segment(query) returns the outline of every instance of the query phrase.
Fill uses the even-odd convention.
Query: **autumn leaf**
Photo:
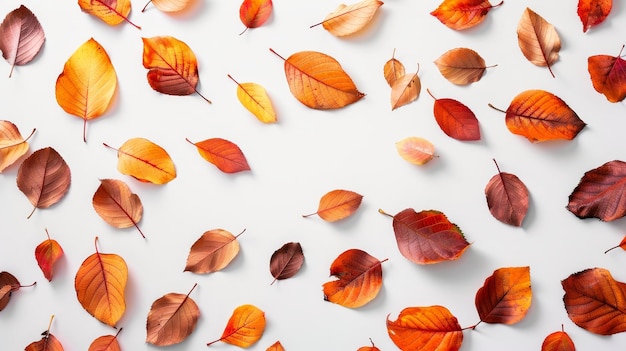
[[[237,239],[245,230],[240,233],[236,236],[225,230],[221,229],[214,229],[205,232],[200,238],[196,240],[192,246],[188,255],[186,266],[184,270],[199,274],[210,273],[222,270],[238,255],[240,247]]]
[[[340,64],[332,57],[323,53],[312,51],[302,51],[293,54],[286,59],[270,48],[272,52],[284,60],[284,70],[288,85],[293,96],[304,105],[314,109],[334,109],[344,107],[361,99],[365,95],[358,90],[349,75],[345,72]]]
[[[542,17],[529,8],[526,8],[518,24],[517,32],[518,38],[518,44],[525,57],[532,63],[538,66],[547,66],[552,76],[555,77],[552,71],[551,66],[557,61],[561,47],[560,39],[557,32],[553,26]]]
[[[153,302],[147,317],[146,327],[147,331],[146,342],[158,346],[167,346],[177,344],[187,339],[195,329],[200,313],[199,308],[193,299],[188,297],[197,285],[195,283],[191,290],[187,294],[173,293],[169,293],[161,297]]]
[[[39,340],[31,343],[25,347],[25,351],[63,351],[64,349],[62,345],[58,339],[54,335],[50,333],[50,329],[54,316],[53,314],[49,321],[48,329],[42,333],[41,332],[42,338]]]
[[[277,121],[277,117],[270,99],[265,89],[261,85],[254,83],[238,83],[231,75],[227,76],[237,84],[237,96],[241,104],[259,120],[264,123],[273,123]]]
[[[618,55],[614,57],[609,55],[596,55],[588,57],[588,70],[595,90],[604,95],[611,102],[620,102],[626,98],[626,60],[622,59],[621,55],[624,49],[623,45]]]
[[[614,160],[605,163],[602,165],[585,173],[569,197],[567,209],[581,219],[588,218],[597,218],[603,221],[612,221],[626,216],[626,199],[623,195],[626,190],[626,162],[618,160]]]
[[[386,259],[381,261],[370,255],[365,251],[357,249],[350,249],[340,254],[332,263],[330,269],[330,275],[339,278],[336,280],[330,281],[323,284],[324,300],[350,308],[358,308],[372,301],[378,294],[382,286],[382,264]]]
[[[267,22],[272,13],[273,9],[273,5],[272,0],[244,0],[241,5],[239,10],[240,14],[240,19],[246,28],[240,35],[247,31],[250,28],[256,28],[261,26]]]
[[[572,140],[586,125],[570,107],[561,99],[557,96],[549,92],[541,90],[527,90],[517,95],[510,104],[506,111],[499,110],[490,104],[489,106],[501,112],[506,113],[505,120],[506,125],[510,132],[514,134],[526,137],[530,142],[538,142],[557,139]]]
[[[362,201],[363,196],[350,190],[337,189],[328,192],[321,197],[319,203],[317,212],[305,215],[302,216],[305,218],[316,214],[325,221],[334,222],[351,216],[359,207]]]
[[[614,249],[621,248],[626,251],[626,235],[617,246],[612,247],[608,249],[604,252],[605,254]]]
[[[117,151],[118,161],[117,168],[120,173],[131,176],[142,182],[148,182],[159,185],[168,183],[177,177],[176,170],[173,162],[167,151],[158,145],[145,138],[131,138],[126,141],[118,150],[104,143],[105,147],[111,148]]]
[[[352,35],[366,28],[371,22],[377,11],[384,3],[378,0],[363,0],[349,5],[341,4],[332,12],[327,15],[322,22],[312,25],[310,29],[321,24],[327,31],[336,36],[340,37]]]
[[[572,340],[562,327],[561,331],[554,332],[548,335],[544,340],[542,344],[541,351],[575,351],[575,346]]]
[[[450,82],[457,85],[467,85],[479,81],[482,77],[487,67],[483,58],[478,53],[471,49],[467,48],[455,48],[446,52],[434,61],[435,64],[444,78]]]
[[[276,342],[266,349],[266,351],[286,351],[280,342],[281,341],[276,341]]]
[[[143,13],[147,9],[148,5],[152,3],[157,9],[163,12],[168,13],[176,13],[181,12],[185,10],[192,4],[194,0],[149,0],[143,8],[142,11]]]
[[[22,286],[16,277],[10,273],[3,270],[0,274],[0,311],[2,311],[8,304],[12,295],[12,293],[18,291],[20,288],[33,286],[36,285],[36,282],[30,285],[26,286]]]
[[[579,0],[578,2],[577,13],[582,23],[583,27],[583,32],[585,32],[591,28],[600,24],[605,20],[611,11],[612,7],[612,0]]]
[[[68,190],[71,182],[71,173],[68,165],[56,150],[50,147],[47,147],[36,151],[23,161],[18,170],[17,177],[17,185],[19,189],[28,199],[34,207],[28,218],[32,215],[37,208],[47,208],[58,202],[64,197]]]
[[[450,137],[462,141],[473,141],[480,140],[481,137],[479,123],[474,113],[465,105],[454,99],[448,98],[436,99],[428,89],[427,91],[435,101],[433,108],[433,113],[436,121],[442,131]]]
[[[131,9],[131,0],[78,0],[78,4],[83,12],[90,14],[98,18],[107,24],[113,26],[117,25],[125,21],[132,25],[138,29],[142,29],[128,19]]]
[[[44,241],[37,246],[35,250],[35,257],[37,261],[38,265],[43,273],[45,278],[49,281],[51,281],[53,276],[53,268],[55,264],[64,254],[63,250],[59,243],[55,240],[51,239],[46,228],[46,234],[48,239]]]
[[[116,335],[107,335],[101,336],[93,340],[88,349],[88,351],[121,351],[121,349],[117,337],[124,328],[118,328]]]
[[[439,21],[448,27],[455,30],[465,30],[480,24],[485,18],[487,14],[491,9],[502,5],[503,1],[494,6],[487,0],[444,0],[439,6],[438,8],[431,12],[431,15],[435,16]]]
[[[470,245],[466,240],[460,228],[455,224],[450,222],[444,213],[436,210],[430,210],[415,212],[412,208],[408,208],[393,216],[381,210],[378,212],[393,218],[393,227],[398,248],[401,254],[410,261],[419,264],[431,264],[458,259]]]
[[[12,67],[8,77],[11,77],[14,67],[24,65],[30,62],[36,57],[44,43],[45,39],[45,33],[40,23],[35,15],[26,6],[22,5],[20,7],[8,13],[0,25],[0,51],[2,51],[3,57]]]
[[[476,292],[475,303],[481,322],[489,323],[514,324],[522,320],[526,315],[531,304],[532,294],[530,276],[530,267],[508,267],[495,270],[491,276],[486,279],[482,287]]]
[[[380,349],[375,346],[374,342],[370,339],[371,345],[372,346],[367,346],[361,347],[356,351],[380,351]]]
[[[578,326],[590,332],[601,335],[610,335],[626,331],[626,284],[616,281],[608,270],[601,268],[591,268],[571,275],[565,279],[561,283],[565,293],[563,300],[569,318]]]
[[[186,140],[197,148],[199,154],[207,161],[213,164],[221,171],[225,173],[235,173],[245,171],[249,171],[250,167],[245,156],[239,147],[234,143],[228,140],[220,138],[211,138],[198,142],[194,143],[187,139]]]
[[[97,214],[107,223],[116,228],[124,228],[135,227],[144,239],[145,236],[137,224],[141,219],[143,211],[143,207],[140,199],[136,194],[132,193],[127,184],[120,180],[112,179],[100,179],[100,185],[94,194],[92,200],[92,204]]]
[[[301,268],[304,262],[304,257],[301,245],[297,242],[290,242],[283,245],[273,253],[270,259],[270,271],[273,277],[275,278],[272,284],[277,280],[287,279],[295,275]]]
[[[529,195],[528,190],[525,185],[516,175],[509,173],[501,172],[497,163],[494,159],[498,173],[490,179],[485,189],[485,193],[488,207],[491,213],[495,218],[504,223],[515,226],[521,226],[529,207]]]
[[[95,318],[101,322],[110,326],[114,327],[123,315],[126,309],[125,294],[125,290],[128,277],[128,269],[126,263],[122,257],[116,254],[106,254],[98,252],[97,243],[98,238],[96,236],[95,241],[96,252],[86,258],[80,266],[75,277],[75,288],[78,300],[84,309]]]
[[[395,143],[398,154],[405,160],[410,163],[417,165],[423,165],[430,161],[434,156],[434,145],[429,141],[420,137],[408,137]]]
[[[402,350],[419,350],[450,351],[458,351],[462,345],[463,337],[462,329],[458,322],[457,318],[452,315],[448,309],[442,306],[435,305],[426,307],[409,307],[402,310],[396,321],[390,321],[388,315],[386,323],[388,334],[395,345]]]
[[[157,36],[149,38],[142,38],[143,44],[143,64],[144,68],[148,69],[147,78],[149,84],[154,90],[164,94],[173,95],[189,95],[195,93],[209,103],[212,103],[197,90],[197,85],[199,80],[197,59],[194,53],[187,44],[171,36]]]
[[[393,110],[408,104],[417,99],[421,91],[421,82],[417,70],[416,72],[407,74],[395,81],[392,87],[390,100],[392,109]]]
[[[18,128],[12,122],[4,120],[0,120],[0,173],[13,164],[24,155],[25,155],[29,148],[28,140],[34,133],[36,129],[35,128],[25,140],[21,135]]]
[[[236,308],[229,319],[220,339],[207,343],[207,347],[217,342],[222,341],[235,346],[246,348],[254,344],[260,339],[264,332],[266,324],[265,313],[256,306],[248,304],[244,304]]]
[[[390,87],[392,88],[395,82],[397,81],[405,75],[405,68],[403,64],[399,60],[395,59],[395,48],[391,58],[385,64],[383,68],[383,72],[385,79]]]

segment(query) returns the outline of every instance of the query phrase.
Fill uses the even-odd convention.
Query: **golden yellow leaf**
[[[168,153],[163,148],[147,139],[143,138],[132,138],[128,140],[118,149],[113,148],[118,152],[118,170],[123,174],[129,175],[143,182],[149,182],[155,184],[165,184],[176,178],[176,170],[173,162]],[[107,147],[111,148],[108,144],[104,144]]]
[[[264,123],[273,123],[277,121],[277,117],[270,99],[265,89],[260,84],[248,82],[246,83],[238,83],[231,75],[227,76],[237,84],[237,96],[241,104],[249,111],[260,121]]]

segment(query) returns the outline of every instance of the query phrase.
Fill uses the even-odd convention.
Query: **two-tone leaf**
[[[53,277],[53,268],[55,264],[64,254],[63,250],[59,243],[55,240],[51,239],[47,230],[46,231],[47,239],[40,243],[35,249],[35,257],[39,267],[47,280],[51,281]]]
[[[457,320],[446,307],[437,305],[425,307],[409,307],[402,310],[396,321],[391,321],[388,316],[386,322],[388,334],[395,345],[403,351],[415,350],[458,351],[462,345],[463,337],[462,329]]]
[[[542,344],[541,351],[575,351],[575,346],[572,340],[568,334],[564,331],[562,326],[562,331],[557,331],[550,334],[545,338]]]
[[[594,89],[605,96],[609,102],[620,102],[626,98],[626,61],[621,56],[624,49],[624,44],[617,56],[603,55],[593,55],[588,58],[588,70]]]
[[[526,267],[510,267],[500,268],[494,271],[492,275],[485,279],[483,286],[477,292],[475,298],[475,303],[481,322],[489,323],[514,324],[522,320],[526,315],[531,305],[532,297],[530,274],[530,269],[527,265]]]
[[[22,286],[17,278],[12,274],[3,270],[0,274],[0,311],[2,311],[8,304],[12,295],[12,293],[17,291],[21,288],[27,286]],[[33,286],[37,284],[35,283],[28,286]]]
[[[538,66],[547,67],[554,78],[551,67],[558,59],[561,46],[561,42],[558,34],[554,26],[545,20],[545,19],[529,8],[526,8],[518,24],[517,30],[518,40],[518,44],[524,56],[532,63]]]
[[[488,0],[445,0],[430,14],[437,18],[442,23],[448,27],[455,30],[465,30],[473,27],[483,22],[486,16],[491,9],[502,5],[503,1],[493,6]]]
[[[117,151],[118,161],[117,168],[120,173],[131,176],[136,179],[142,182],[148,182],[159,185],[167,183],[175,179],[177,175],[174,163],[165,149],[149,140],[144,138],[131,138],[122,144],[119,149],[112,148]],[[111,148],[110,146],[104,143],[104,146]]]
[[[189,271],[199,274],[210,273],[222,270],[236,257],[240,249],[237,239],[244,231],[235,236],[228,231],[221,229],[214,229],[205,232],[201,237],[194,242],[190,249],[184,271]]]
[[[128,19],[131,11],[131,0],[78,0],[78,4],[82,11],[98,18],[107,24],[113,26],[117,25],[125,21],[132,25],[138,29],[142,29]]]
[[[245,171],[249,171],[250,167],[245,156],[240,148],[234,143],[228,140],[221,138],[211,138],[194,143],[187,139],[187,141],[196,147],[198,152],[202,158],[216,166],[221,171],[225,173],[235,173]]]
[[[258,341],[262,336],[265,330],[266,322],[265,313],[256,306],[250,304],[246,304],[237,307],[229,319],[225,328],[220,338],[206,344],[209,346],[220,341],[236,346],[244,348],[250,347]]]
[[[92,204],[97,214],[107,223],[116,228],[124,228],[135,227],[144,238],[146,238],[138,225],[143,213],[143,206],[139,197],[131,191],[127,184],[120,180],[112,179],[100,179],[100,185],[92,197]]]
[[[247,27],[241,34],[242,34],[250,28],[256,28],[261,26],[267,22],[273,11],[273,4],[272,0],[244,0],[241,5],[239,10],[240,18],[241,22]]]
[[[13,164],[28,152],[29,146],[27,140],[35,133],[35,128],[26,139],[22,137],[16,125],[9,121],[4,120],[0,120],[0,173]]]
[[[407,137],[395,143],[396,149],[399,155],[408,162],[417,165],[423,165],[430,161],[434,156],[434,145],[426,139],[419,137]]]
[[[591,28],[603,23],[610,13],[612,8],[612,0],[578,0],[577,13],[582,23],[583,28],[583,32],[585,32]]]

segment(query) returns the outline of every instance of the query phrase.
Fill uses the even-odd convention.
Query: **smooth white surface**
[[[244,28],[238,17],[240,1],[198,1],[187,15],[171,16],[135,1],[130,17],[142,30],[124,23],[114,28],[80,11],[75,1],[29,1],[25,4],[39,17],[48,38],[37,60],[17,68],[9,80],[9,65],[0,65],[0,118],[14,122],[24,136],[37,127],[30,152],[51,145],[64,157],[73,172],[71,190],[61,202],[26,219],[32,206],[14,184],[19,163],[0,173],[0,270],[11,272],[25,285],[37,280],[37,287],[19,290],[0,314],[0,350],[20,350],[40,337],[52,314],[56,315],[51,331],[70,350],[86,350],[93,339],[116,331],[92,318],[78,303],[73,284],[77,268],[94,250],[94,237],[99,236],[99,252],[120,254],[130,267],[126,312],[119,324],[121,349],[137,351],[158,349],[145,343],[145,320],[152,302],[168,292],[187,293],[195,282],[199,285],[191,295],[202,311],[196,331],[184,342],[168,350],[203,350],[206,342],[219,338],[234,307],[250,302],[266,312],[267,328],[261,340],[249,349],[262,351],[279,339],[287,350],[355,350],[372,340],[382,350],[397,350],[387,334],[385,321],[409,306],[445,305],[465,328],[478,322],[473,296],[497,267],[531,266],[533,304],[525,320],[514,326],[481,324],[475,331],[465,331],[462,350],[539,350],[544,337],[564,326],[580,350],[613,350],[626,344],[625,334],[601,338],[572,324],[563,308],[561,279],[589,267],[607,267],[619,281],[626,281],[626,253],[618,249],[606,255],[602,252],[622,240],[624,219],[611,223],[578,219],[564,207],[583,173],[613,159],[625,159],[623,134],[626,127],[625,103],[611,104],[593,89],[587,70],[587,57],[597,54],[616,55],[626,38],[626,9],[623,1],[616,1],[607,22],[583,34],[574,1],[507,1],[476,28],[459,33],[449,29],[429,14],[440,1],[388,0],[367,32],[351,39],[337,39],[320,27],[309,29],[340,3],[332,0],[302,1],[275,0],[273,16],[265,26],[238,35]],[[67,58],[91,36],[103,45],[110,56],[120,81],[116,101],[108,113],[88,125],[86,145],[82,140],[82,120],[67,114],[55,103],[54,84]],[[286,57],[300,50],[321,51],[337,59],[367,97],[352,105],[336,111],[315,111],[302,106],[289,92],[281,61],[269,48]],[[392,214],[408,208],[441,210],[461,228],[472,245],[458,261],[418,267],[398,254],[390,219],[377,213],[379,207]],[[487,107],[490,102],[504,110],[517,94],[528,89],[545,89],[561,97],[588,125],[574,141],[532,144],[506,130],[504,115]],[[189,44],[199,60],[200,92],[214,102],[210,106],[198,96],[166,96],[152,90],[145,79],[141,38],[169,34]],[[361,248],[384,262],[382,291],[373,302],[355,311],[323,301],[321,289],[334,258],[348,248]],[[145,185],[116,171],[117,155],[101,143],[118,146],[131,137],[145,137],[164,147],[174,159],[179,177],[165,186]],[[144,241],[135,229],[117,230],[107,225],[94,211],[90,202],[101,178],[123,179],[144,203],[144,217],[139,224],[147,237]],[[501,224],[488,213],[483,187],[495,173],[494,157],[503,171],[517,174],[531,192],[531,207],[522,229]],[[525,60],[517,45],[516,24],[527,5],[555,26],[563,42],[560,59],[553,67],[556,78]],[[204,231],[216,228],[245,233],[239,238],[241,253],[226,270],[208,275],[182,273],[190,246]],[[426,88],[438,97],[456,98],[472,109],[481,123],[482,141],[461,143],[444,135],[432,116],[433,101]],[[432,61],[454,47],[472,47],[491,65],[480,82],[462,88],[445,81]],[[392,112],[382,69],[394,50],[409,72],[419,65],[423,91],[417,101]],[[199,141],[215,136],[238,143],[253,171],[228,176],[204,161],[184,138]],[[327,223],[316,217],[304,219],[300,215],[314,211],[322,194],[341,187],[365,195],[357,214],[339,223]],[[263,125],[238,103],[235,85],[226,74],[242,82],[256,82],[267,88],[279,116],[278,124]],[[301,242],[307,260],[296,277],[270,285],[269,260],[272,252],[288,241]],[[438,157],[422,168],[406,163],[396,152],[394,143],[409,136],[422,136],[435,144]],[[36,264],[33,248],[45,238],[44,227],[67,253],[56,268],[54,280],[47,283]],[[2,16],[22,4],[14,0],[0,2]],[[225,350],[237,348],[220,342],[210,348]]]

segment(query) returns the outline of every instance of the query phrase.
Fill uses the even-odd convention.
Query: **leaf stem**
[[[13,77],[12,76],[13,71],[15,66],[15,62],[14,64],[12,64],[9,75],[9,78]]]
[[[245,227],[240,233],[235,236],[235,238],[237,238],[241,235],[246,231]]]
[[[83,131],[83,140],[85,144],[86,142],[86,132],[87,122],[87,118],[84,118]]]
[[[36,280],[35,282],[32,283],[28,285],[19,285],[19,288],[23,288],[36,286],[37,284]]]
[[[385,212],[384,210],[380,209],[378,211],[379,213],[387,216],[393,218],[394,216]]]
[[[53,313],[50,318],[48,327],[46,333],[46,335],[49,335],[50,329],[51,329],[51,325],[55,316]]]
[[[273,53],[284,61],[286,61],[286,59],[271,48],[269,48],[270,52],[272,52]]]
[[[188,293],[187,296],[188,298],[189,296],[196,287],[197,287],[198,283],[195,283],[194,285]]]
[[[501,1],[501,2],[495,5],[492,5],[491,8],[495,8],[500,6],[502,5],[504,1]]]
[[[29,136],[23,140],[17,143],[10,145],[6,145],[2,147],[0,147],[0,150],[7,148],[14,147],[22,144],[26,142],[32,137],[36,130],[36,128],[34,128],[31,132]]]
[[[499,174],[501,174],[501,171],[497,162],[495,159],[495,158],[492,159],[493,161],[494,162]]]
[[[142,9],[141,11],[142,13],[145,12],[146,8],[147,10],[148,5],[152,3],[152,0],[149,0],[146,4]]]
[[[471,326],[460,329],[463,330],[461,331],[470,329],[472,330],[475,330],[477,326],[481,323],[482,323],[482,320],[479,321],[479,322]]]
[[[94,240],[94,244],[96,253],[99,254],[98,249],[98,236],[96,236]]]
[[[616,245],[616,246],[610,248],[604,252],[606,254],[611,251],[619,247],[620,247],[620,245]]]
[[[244,33],[250,28],[246,26],[246,28],[240,33],[239,34],[240,36],[244,34]]]
[[[430,91],[428,88],[426,90],[429,95],[435,100],[437,100],[436,96],[435,98],[434,96]]]
[[[34,213],[37,208],[37,206],[34,206],[32,210],[28,216],[27,215],[27,219],[30,219],[31,217]]]
[[[46,227],[45,229],[44,229],[47,236],[48,240],[51,240],[49,233]]]
[[[194,88],[194,91],[203,99],[210,104],[212,104],[212,101],[207,98],[201,94],[198,90]]]
[[[503,113],[507,113],[507,112],[503,110],[496,107],[490,103],[489,102],[488,106],[495,110],[496,110]]]

